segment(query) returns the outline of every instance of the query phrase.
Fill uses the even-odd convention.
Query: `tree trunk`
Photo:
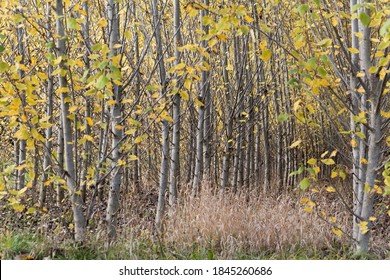
[[[120,190],[123,168],[118,162],[121,157],[121,145],[120,145],[123,135],[121,124],[122,112],[121,96],[122,92],[121,88],[114,83],[112,87],[113,93],[113,98],[115,102],[111,110],[111,120],[112,144],[112,173],[110,183],[107,211],[107,218],[106,216],[109,242],[116,240],[116,231],[117,219],[120,206]],[[117,1],[113,0],[108,0],[107,5],[107,14],[109,26],[109,45],[111,58],[118,54],[115,45],[119,44],[119,5]]]
[[[169,202],[170,206],[174,208],[176,204],[177,198],[177,191],[180,167],[180,125],[181,121],[180,116],[180,109],[181,97],[179,93],[176,93],[173,97],[173,119],[174,123],[173,125],[172,142],[170,174],[169,197]],[[174,0],[174,29],[175,33],[174,38],[174,43],[176,62],[177,66],[181,61],[181,57],[180,53],[178,49],[182,44],[181,31],[180,24],[181,26],[180,17],[180,0]],[[179,91],[183,82],[180,77],[176,77],[179,81],[178,85]]]
[[[51,166],[52,162],[51,156],[52,154],[52,131],[53,131],[52,127],[48,127],[45,132],[45,139],[46,139],[44,152],[43,173],[42,180],[42,184],[40,188],[39,205],[40,209],[44,206],[46,199],[46,192],[47,188],[52,186],[52,183],[48,186],[46,183],[49,178],[49,174],[52,172],[53,166]],[[48,123],[53,123],[53,104],[54,82],[54,77],[52,76],[53,68],[48,62],[47,75],[48,75],[47,86],[47,107],[46,116],[49,117]],[[47,18],[48,20],[47,29],[51,31],[51,8],[49,4],[47,4],[46,11]],[[50,33],[47,37],[49,38]],[[51,50],[48,51],[51,53]]]
[[[68,118],[69,114],[69,102],[67,102],[68,93],[61,93],[61,110],[62,120],[64,139],[65,165],[67,184],[70,193],[72,206],[75,231],[75,240],[78,242],[83,242],[85,238],[85,218],[83,214],[81,197],[77,190],[76,177],[77,176],[74,163],[74,142],[71,120]],[[56,21],[58,38],[57,41],[58,56],[63,58],[58,66],[63,69],[67,70],[66,61],[67,54],[66,51],[66,41],[64,23],[63,4],[62,0],[56,0],[56,12],[57,16]],[[68,88],[67,80],[65,76],[59,75],[59,88]]]
[[[157,234],[162,234],[162,221],[165,209],[165,195],[168,182],[169,168],[169,128],[167,120],[162,120],[162,152],[160,170],[159,192],[157,209],[156,212],[155,224],[156,226]],[[157,61],[159,61],[160,81],[162,88],[160,96],[164,101],[166,97],[167,82],[166,81],[166,73],[163,56],[164,57],[162,46],[162,42],[160,28],[160,18],[158,10],[157,0],[153,0],[152,3],[153,18],[155,31],[155,35],[157,48]]]

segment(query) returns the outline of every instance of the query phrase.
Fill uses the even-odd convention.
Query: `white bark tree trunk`
[[[112,106],[111,113],[111,118],[112,144],[112,173],[110,183],[107,212],[107,216],[106,218],[109,242],[115,241],[117,233],[116,234],[117,219],[120,208],[120,190],[123,168],[118,162],[121,157],[121,142],[123,137],[123,133],[121,125],[122,113],[122,108],[121,99],[122,91],[120,87],[113,83],[112,89],[113,91],[113,100],[117,102]],[[114,58],[118,53],[115,45],[119,44],[119,3],[114,0],[108,0],[107,5],[107,14],[109,26],[109,40],[110,56]]]
[[[82,208],[82,200],[80,195],[77,191],[77,186],[76,182],[77,176],[74,163],[74,140],[71,120],[68,118],[69,114],[69,103],[67,99],[69,94],[64,92],[65,93],[61,93],[61,109],[64,140],[64,148],[65,170],[67,182],[71,198],[75,231],[75,240],[78,242],[83,242],[85,238],[85,219]],[[56,13],[57,15],[56,20],[57,32],[58,36],[57,43],[58,57],[62,57],[59,67],[66,70],[67,69],[66,62],[67,57],[66,46],[66,42],[64,22],[64,15],[63,10],[64,8],[62,0],[56,0]],[[66,76],[59,75],[59,88],[68,88]]]

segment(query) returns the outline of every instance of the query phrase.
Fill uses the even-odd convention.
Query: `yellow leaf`
[[[381,111],[380,114],[385,118],[390,118],[390,112]]]
[[[187,91],[180,91],[180,95],[182,99],[188,101],[189,99],[189,95]]]
[[[195,104],[198,106],[204,106],[206,105],[197,98],[195,100]]]
[[[106,27],[108,23],[107,22],[104,17],[100,19],[97,23],[97,25],[101,28],[102,28]]]
[[[360,77],[360,78],[365,76],[365,73],[363,72],[359,72],[356,76],[356,77]]]
[[[232,64],[229,64],[226,66],[226,70],[229,71],[233,71],[233,69],[234,69]]]
[[[90,127],[91,126],[93,125],[93,122],[91,118],[90,117],[86,117],[85,119]]]
[[[338,176],[338,172],[332,171],[331,173],[331,177],[332,179],[337,177]]]
[[[327,151],[325,152],[322,154],[321,153],[321,158],[323,158],[330,152]]]
[[[334,165],[335,163],[335,161],[333,159],[329,158],[330,159],[326,159],[320,160],[326,165]]]
[[[45,142],[45,138],[35,129],[32,129],[31,132],[31,134],[33,137],[35,139],[42,142]]]
[[[298,140],[294,142],[288,147],[291,149],[296,147],[300,145],[302,141],[303,140]]]
[[[244,18],[248,23],[252,23],[254,20],[254,19],[247,15],[245,15]]]
[[[130,161],[134,161],[138,160],[138,157],[134,155],[130,155],[128,159]]]
[[[29,132],[27,128],[23,125],[14,135],[14,137],[18,139],[19,140],[27,140],[29,137]]]
[[[265,49],[262,53],[260,57],[264,62],[265,60],[265,62],[271,59],[272,54],[271,50],[267,49]]]
[[[315,207],[316,205],[316,203],[312,201],[310,201],[306,204],[311,207]]]
[[[170,63],[176,60],[176,57],[174,56],[172,57],[171,57],[165,60],[167,63]]]
[[[27,213],[30,214],[34,213],[36,210],[36,208],[30,207],[29,209],[28,207]]]
[[[306,204],[310,201],[309,198],[305,197],[304,197],[300,199],[300,203],[302,204]]]
[[[305,207],[304,210],[305,212],[310,213],[314,210],[310,207]]]
[[[337,220],[336,217],[330,217],[331,222],[336,223]]]
[[[111,106],[117,103],[116,102],[115,100],[109,100],[107,103],[107,105]]]
[[[167,114],[163,116],[160,116],[165,120],[169,122],[174,122],[173,118],[168,114]]]
[[[119,67],[120,65],[120,61],[122,56],[120,53],[119,55],[112,57],[112,62],[114,66]],[[121,46],[120,44],[119,46]]]
[[[92,136],[88,135],[84,135],[84,138],[88,141],[93,142],[94,140]]]
[[[369,218],[370,221],[374,221],[378,218],[372,216],[370,217]]]
[[[88,56],[89,59],[94,60],[100,57],[100,55],[98,54],[92,54]]]
[[[69,109],[69,112],[72,113],[77,110],[78,106],[77,105],[73,105],[75,106],[71,106]]]
[[[331,193],[336,192],[335,188],[331,186],[328,186],[326,189],[326,191]]]
[[[188,90],[192,89],[191,88],[192,81],[190,79],[186,79],[184,83],[184,87]]]
[[[362,222],[361,222],[357,224],[361,231],[361,232],[363,235],[367,233],[368,231],[368,222],[364,221]]]
[[[365,193],[369,193],[371,189],[370,184],[369,183],[365,183],[364,187],[364,191]]]
[[[335,235],[340,236],[342,235],[342,231],[340,229],[332,228],[332,231]]]
[[[317,162],[318,161],[314,158],[312,158],[308,160],[307,163],[311,165],[315,165]]]
[[[266,40],[262,40],[264,41],[261,41],[259,46],[262,51],[267,47],[268,43]]]
[[[346,175],[343,171],[339,171],[339,175],[341,179],[342,178],[344,181],[346,179]]]
[[[373,74],[377,73],[378,69],[376,66],[371,66],[368,71],[368,73]]]
[[[14,210],[18,212],[22,212],[25,208],[25,206],[20,204],[13,204],[12,206]]]
[[[52,62],[54,62],[54,66],[55,65],[61,64],[60,63],[62,60],[62,56],[60,56]]]
[[[141,143],[143,140],[144,139],[140,136],[139,136],[135,138],[134,143],[135,144]]]
[[[359,50],[355,48],[348,48],[348,52],[349,51],[354,54],[358,54],[359,52]]]

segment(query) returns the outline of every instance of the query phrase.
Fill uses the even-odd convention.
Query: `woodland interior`
[[[272,0],[196,0],[3,0],[0,6],[0,259],[354,259],[358,258],[389,259],[390,237],[390,8],[388,0],[294,0],[290,1]]]

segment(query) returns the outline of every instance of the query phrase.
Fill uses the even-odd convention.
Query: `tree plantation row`
[[[104,203],[107,235],[110,243],[117,239],[121,201],[131,185],[138,193],[150,188],[159,196],[154,207],[155,235],[164,236],[164,221],[175,214],[182,198],[191,197],[194,202],[203,188],[209,187],[223,199],[226,194],[246,192],[248,199],[276,194],[293,195],[298,191],[302,193],[300,201],[305,212],[320,215],[332,225],[329,229],[336,238],[346,237],[356,252],[368,252],[371,236],[381,229],[388,233],[390,181],[390,98],[390,7],[387,0],[240,1],[128,0],[8,0],[0,2],[0,198],[3,210],[9,209],[26,217],[70,205],[72,214],[71,228],[76,242],[84,242],[88,234],[88,225],[98,202]],[[332,195],[350,217],[348,223],[338,224],[335,219],[320,209],[312,197]]]

